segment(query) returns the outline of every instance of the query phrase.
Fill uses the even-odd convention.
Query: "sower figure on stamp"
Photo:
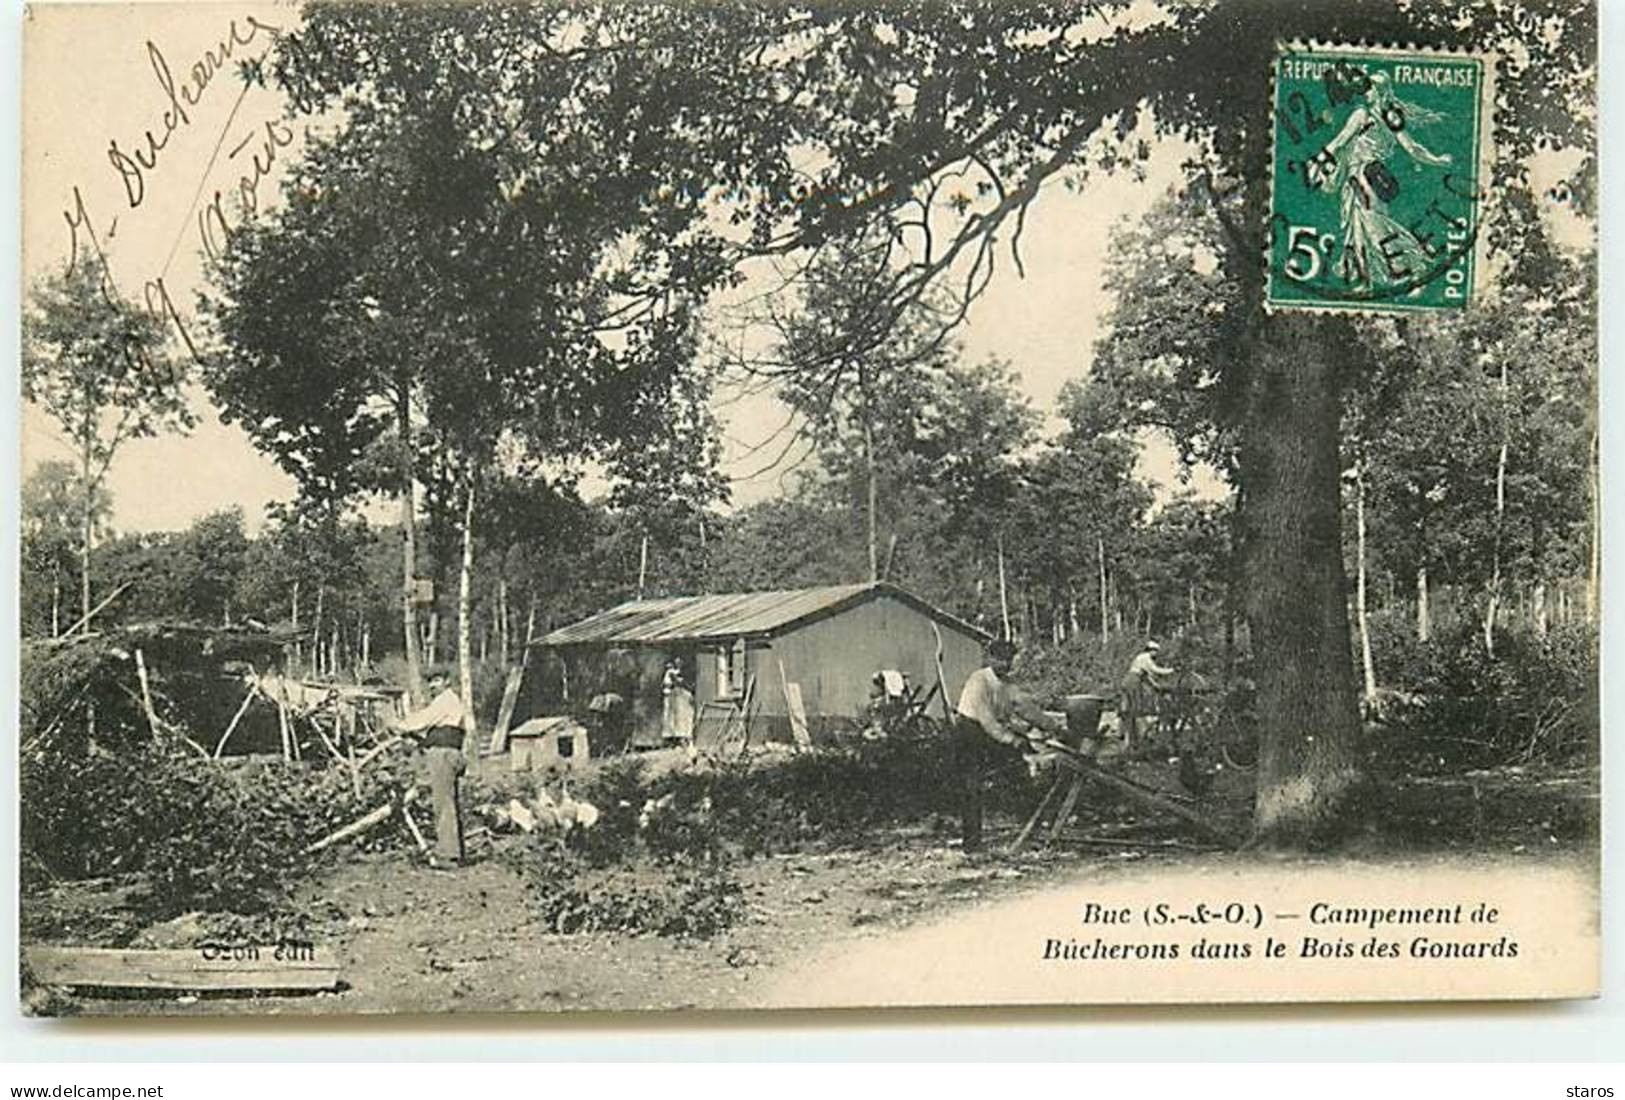
[[[985,664],[970,675],[961,691],[953,731],[953,749],[961,796],[961,821],[963,848],[967,853],[981,850],[984,809],[983,783],[990,769],[1014,761],[1024,756],[1030,744],[1027,736],[1011,727],[1060,733],[1065,725],[1040,711],[1010,679],[1016,647],[1008,640],[998,639],[987,644]]]
[[[1155,640],[1148,640],[1131,661],[1120,685],[1119,720],[1125,750],[1132,750],[1139,734],[1138,723],[1144,715],[1156,713],[1155,698],[1161,686],[1161,678],[1173,675],[1174,669],[1158,665],[1156,658],[1161,646]]]
[[[394,728],[417,741],[421,750],[423,775],[430,789],[435,819],[436,841],[429,866],[439,869],[454,867],[463,860],[463,841],[459,802],[458,779],[466,769],[462,748],[466,710],[463,701],[444,673],[436,673],[429,680],[430,703],[395,722]]]

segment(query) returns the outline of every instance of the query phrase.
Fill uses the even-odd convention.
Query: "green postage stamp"
[[[1271,308],[1408,312],[1463,309],[1470,303],[1480,266],[1475,254],[1480,229],[1490,67],[1485,58],[1463,54],[1312,46],[1282,46],[1274,72],[1272,184],[1267,303]]]

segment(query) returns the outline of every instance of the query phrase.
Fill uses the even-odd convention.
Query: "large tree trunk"
[[[474,552],[473,529],[475,502],[475,478],[470,474],[467,488],[462,531],[462,555],[459,574],[457,647],[459,664],[460,693],[464,702],[464,756],[471,760],[477,758],[480,748],[476,724],[474,720],[473,663],[471,639],[472,595],[472,575],[474,567]]]
[[[408,699],[413,708],[425,702],[415,594],[416,570],[416,520],[410,392],[409,384],[402,384],[397,391],[397,417],[401,448],[400,488],[403,559],[403,620]]]
[[[1263,322],[1257,355],[1247,380],[1246,417],[1240,467],[1245,484],[1239,519],[1243,568],[1247,584],[1245,606],[1256,669],[1259,734],[1255,827],[1259,840],[1274,844],[1301,843],[1328,832],[1343,819],[1346,798],[1360,776],[1355,749],[1360,726],[1351,649],[1340,534],[1339,391],[1336,362],[1337,336],[1332,325],[1312,318],[1275,318]]]

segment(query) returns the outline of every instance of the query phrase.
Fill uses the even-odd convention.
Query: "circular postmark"
[[[1473,297],[1481,200],[1476,182],[1482,158],[1485,60],[1467,55],[1308,47],[1282,49],[1274,73],[1271,199],[1268,254],[1267,304],[1272,308],[1417,311],[1463,309]]]

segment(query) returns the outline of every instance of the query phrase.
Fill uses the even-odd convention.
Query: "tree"
[[[458,654],[468,688],[477,502],[487,472],[551,460],[570,465],[651,444],[652,411],[670,407],[694,358],[688,288],[715,280],[721,270],[681,236],[687,221],[650,181],[629,180],[628,150],[652,157],[675,146],[618,105],[595,101],[580,118],[470,118],[478,110],[522,111],[531,91],[551,102],[574,95],[572,68],[538,65],[523,89],[501,87],[500,75],[466,67],[466,54],[510,45],[513,12],[490,7],[365,13],[320,9],[285,47],[283,75],[308,110],[334,108],[336,130],[311,144],[290,175],[282,208],[240,233],[218,259],[209,307],[228,350],[205,371],[216,400],[315,495],[337,500],[390,485],[402,501],[403,622],[411,681],[419,681],[415,612],[417,492],[421,485],[434,522],[460,533]],[[373,34],[389,40],[388,49],[346,48]],[[366,462],[386,447],[394,462]]]
[[[658,162],[679,202],[716,201],[739,236],[716,249],[718,231],[690,219],[691,240],[724,266],[750,255],[799,255],[828,241],[905,226],[912,257],[880,293],[895,307],[950,284],[961,305],[985,286],[1002,244],[1018,265],[1022,217],[1047,180],[1133,166],[1148,155],[1137,122],[1197,147],[1188,182],[1212,206],[1225,240],[1216,266],[1238,303],[1221,352],[1226,432],[1235,437],[1238,547],[1257,667],[1261,747],[1255,819],[1261,838],[1295,843],[1341,823],[1344,799],[1358,781],[1358,722],[1342,564],[1339,435],[1348,327],[1344,319],[1271,315],[1263,310],[1261,255],[1267,238],[1270,75],[1277,40],[1404,41],[1430,47],[1496,50],[1503,55],[1490,190],[1502,200],[1487,236],[1519,283],[1549,283],[1527,165],[1538,144],[1578,150],[1582,161],[1573,190],[1584,209],[1594,206],[1595,12],[1584,2],[1562,2],[1537,15],[1541,34],[1528,34],[1529,12],[1511,4],[1460,11],[1385,0],[1335,5],[1282,0],[1239,7],[1173,3],[1150,25],[1124,17],[1126,3],[1049,6],[945,4],[880,9],[840,4],[806,9],[765,5],[496,9],[437,24],[437,9],[316,9],[315,50],[332,24],[334,83],[363,88],[380,69],[421,67],[424,42],[449,33],[465,69],[499,90],[523,89],[518,107],[509,96],[470,95],[464,129],[491,135],[541,167],[558,143],[537,137],[567,131],[556,105],[638,107],[638,137],[674,133],[684,139]],[[278,69],[299,90],[297,58]]]
[[[60,459],[40,463],[24,482],[21,491],[20,568],[22,629],[24,633],[58,635],[67,623],[63,618],[63,596],[79,587],[85,493],[73,464]],[[103,485],[91,496],[92,532],[101,535],[111,510],[111,498]],[[49,579],[48,595],[40,586]]]
[[[91,558],[100,511],[104,508],[103,481],[116,452],[127,441],[190,427],[195,420],[184,395],[185,372],[180,361],[166,354],[167,336],[162,321],[146,311],[135,309],[117,297],[98,258],[80,257],[68,271],[48,277],[33,288],[22,324],[21,390],[23,398],[51,416],[78,454],[79,539],[81,615],[88,617],[92,609]]]

